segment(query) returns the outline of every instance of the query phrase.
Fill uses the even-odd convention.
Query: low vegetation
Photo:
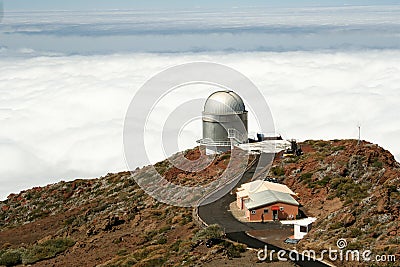
[[[276,158],[269,174],[288,185],[296,192],[306,214],[318,218],[311,231],[298,245],[299,248],[321,248],[334,247],[338,238],[346,238],[350,247],[372,249],[373,253],[400,255],[400,247],[396,238],[400,235],[400,165],[389,152],[378,146],[364,141],[357,145],[357,140],[335,140],[331,141],[311,140],[301,144],[304,154],[295,158]]]
[[[24,247],[19,248],[15,249],[8,249],[0,251],[0,265],[9,266],[15,266],[21,264],[33,264],[43,260],[52,258],[65,251],[70,247],[72,247],[76,242],[72,240],[67,238],[58,238],[56,239],[52,239],[39,244],[33,245],[26,248]]]
[[[222,238],[224,234],[223,230],[219,225],[215,224],[214,224],[202,229],[196,233],[193,239],[194,242],[200,241],[204,241],[211,238]]]
[[[9,266],[34,264],[42,261],[49,266],[191,266],[220,258],[233,260],[228,263],[235,265],[235,257],[240,257],[246,247],[224,239],[222,228],[214,224],[202,230],[193,218],[191,209],[168,206],[153,199],[140,189],[131,173],[123,172],[89,180],[78,180],[71,182],[63,182],[35,188],[11,195],[4,201],[0,202],[0,265]],[[305,214],[319,218],[310,233],[297,245],[297,249],[334,247],[338,237],[346,238],[349,244],[355,244],[362,248],[373,248],[373,253],[400,254],[400,226],[399,222],[400,214],[400,166],[390,153],[375,145],[364,142],[357,147],[357,140],[336,140],[332,141],[309,141],[302,143],[304,155],[286,159],[276,158],[270,174],[286,184],[297,193]],[[188,185],[206,183],[214,179],[228,163],[229,154],[218,156],[209,169],[196,176],[171,167],[166,160],[156,165],[157,170],[167,175],[172,183]],[[136,178],[148,176],[149,166],[135,171]],[[204,244],[209,238],[217,238],[221,241],[209,249]],[[186,156],[193,159],[200,154],[197,150],[186,151]]]
[[[19,264],[33,264],[43,261],[50,266],[162,266],[188,266],[222,257],[226,259],[237,257],[243,248],[227,241],[215,246],[217,252],[209,254],[211,250],[205,246],[205,242],[196,245],[194,239],[219,236],[223,232],[212,227],[203,231],[192,217],[192,209],[169,206],[159,202],[148,195],[137,185],[136,180],[140,177],[149,177],[150,166],[135,170],[133,175],[129,172],[111,173],[97,179],[61,182],[43,187],[38,187],[10,195],[7,200],[0,202],[0,255],[1,265],[12,266]],[[155,166],[158,171],[167,175],[171,182],[188,185],[206,183],[218,178],[218,174],[224,171],[230,159],[230,153],[217,156],[210,167],[197,175],[173,168],[167,160],[159,163]],[[198,149],[185,151],[185,156],[193,160],[200,154]],[[4,246],[2,241],[20,245]],[[49,236],[54,238],[45,242]],[[69,249],[75,243],[80,244]]]

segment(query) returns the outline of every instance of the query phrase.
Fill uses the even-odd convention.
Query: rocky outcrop
[[[363,141],[358,145],[356,140],[334,140],[330,141],[307,141],[301,144],[305,154],[296,158],[286,158],[276,157],[273,168],[281,168],[282,176],[276,177],[292,188],[299,196],[304,209],[307,214],[318,218],[312,230],[299,244],[299,248],[321,248],[336,247],[336,241],[340,238],[345,238],[351,248],[370,249],[375,253],[392,254],[400,255],[400,240],[397,229],[400,229],[400,164],[396,161],[391,153],[376,145]],[[273,170],[270,175],[275,175]]]
[[[47,239],[56,240],[60,238],[68,238],[74,241],[74,245],[50,259],[46,257],[35,264],[35,266],[95,266],[103,264],[107,266],[170,266],[190,265],[215,258],[228,258],[221,253],[210,255],[205,245],[194,247],[192,239],[200,227],[193,221],[191,209],[169,206],[155,200],[145,193],[137,184],[133,175],[145,176],[150,166],[135,170],[134,175],[129,172],[111,173],[97,179],[61,182],[43,187],[38,187],[15,194],[11,194],[5,201],[0,202],[0,266],[3,254],[10,258],[9,255],[16,256],[23,247],[31,247]],[[217,178],[216,174],[223,171],[229,161],[229,152],[213,159],[212,164],[197,177],[190,173],[173,168],[168,160],[155,164],[157,169],[167,174],[170,181],[180,184],[206,183]],[[193,159],[199,156],[199,149],[185,151],[186,158]],[[14,262],[22,262],[17,257]]]

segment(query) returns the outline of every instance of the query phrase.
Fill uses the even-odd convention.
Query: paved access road
[[[200,205],[198,209],[198,214],[202,220],[209,225],[213,224],[217,224],[224,228],[227,237],[231,240],[245,244],[249,247],[257,249],[264,249],[265,245],[267,245],[269,249],[273,249],[277,251],[283,249],[261,241],[246,234],[249,230],[275,229],[277,230],[293,226],[283,225],[278,222],[264,223],[247,223],[236,220],[229,210],[229,204],[236,200],[236,195],[228,193],[218,200],[203,206]],[[245,172],[236,187],[238,187],[242,184],[250,181],[254,174],[257,165],[257,161],[249,170]],[[318,261],[310,260],[301,261],[303,260],[295,261],[297,265],[308,267],[324,267],[329,266]],[[208,197],[212,198],[212,195]],[[286,250],[288,254],[290,252]]]

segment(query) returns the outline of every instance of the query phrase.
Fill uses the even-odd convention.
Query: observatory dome
[[[201,145],[206,146],[206,155],[225,152],[233,148],[235,144],[239,144],[246,143],[248,140],[247,127],[248,129],[248,113],[245,109],[244,103],[241,97],[233,91],[227,90],[225,91],[219,91],[215,92],[209,96],[205,103],[202,117],[203,125],[203,139],[198,141]]]
[[[221,115],[234,114],[240,114],[246,112],[244,103],[241,97],[232,91],[227,90],[225,91],[218,91],[210,95],[206,101],[204,107],[204,113],[207,114]]]

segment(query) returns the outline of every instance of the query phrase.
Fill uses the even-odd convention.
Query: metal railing
[[[244,134],[243,134],[236,129],[232,128],[228,129],[228,137],[231,141],[215,141],[209,138],[205,138],[203,139],[197,140],[197,143],[202,144],[200,145],[215,146],[229,146],[247,143],[247,139]]]
[[[214,141],[210,139],[199,139],[201,140],[197,140],[197,144],[198,143],[202,145],[213,146],[231,146],[231,141]]]
[[[240,144],[244,142],[242,141],[248,139],[246,138],[245,138],[243,134],[236,129],[232,128],[228,129],[228,138],[232,140],[231,141],[235,140],[238,144]]]

